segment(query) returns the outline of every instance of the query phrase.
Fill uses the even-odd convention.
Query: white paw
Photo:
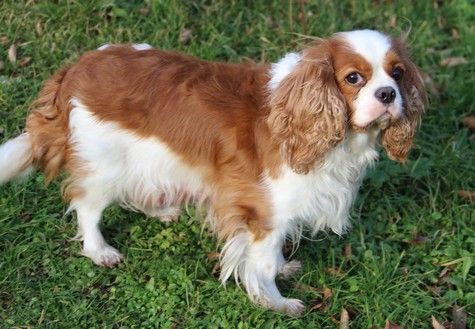
[[[279,273],[283,276],[284,279],[287,279],[300,270],[302,266],[302,264],[300,261],[296,260],[291,260],[283,265]]]
[[[305,307],[302,301],[298,299],[286,298],[282,297],[278,298],[269,298],[269,296],[260,296],[257,300],[253,300],[258,304],[266,308],[270,309],[287,314],[296,316],[300,314],[304,311]]]
[[[301,314],[304,310],[305,306],[301,300],[297,299],[284,298],[281,308],[276,310],[283,312],[283,313],[296,316]]]
[[[181,214],[177,214],[173,215],[165,215],[160,217],[160,221],[164,223],[169,224],[169,223],[177,221],[180,215]]]
[[[158,208],[147,212],[147,215],[151,217],[158,217],[162,223],[170,223],[176,221],[179,217],[181,213],[181,209],[178,207],[168,207],[166,208]]]
[[[83,249],[81,253],[82,255],[87,257],[91,259],[97,265],[111,268],[115,266],[120,263],[123,258],[122,254],[119,251],[107,244],[105,244],[101,249],[87,250]]]

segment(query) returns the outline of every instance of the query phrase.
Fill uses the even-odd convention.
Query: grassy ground
[[[475,213],[473,205],[457,197],[457,191],[474,189],[475,174],[474,147],[461,123],[462,117],[475,112],[474,92],[475,88],[474,36],[475,8],[468,1],[306,1],[304,5],[282,1],[122,1],[118,0],[86,1],[3,0],[0,5],[0,58],[5,66],[0,71],[0,140],[4,141],[22,131],[28,105],[35,96],[43,80],[64,64],[73,61],[80,53],[108,42],[147,42],[158,47],[178,50],[209,59],[271,61],[303,44],[301,34],[324,36],[340,30],[371,27],[396,35],[411,29],[409,40],[416,61],[430,77],[431,101],[409,163],[405,166],[394,164],[383,157],[376,169],[369,174],[354,209],[352,231],[342,238],[322,233],[311,239],[304,239],[294,257],[303,261],[304,268],[295,278],[281,284],[284,294],[304,300],[309,307],[302,317],[294,318],[261,309],[251,305],[243,292],[232,282],[224,291],[213,273],[215,261],[207,256],[218,250],[215,239],[206,232],[202,233],[192,211],[184,211],[179,222],[170,226],[114,207],[107,210],[103,226],[107,240],[125,254],[126,261],[113,270],[96,267],[87,259],[78,256],[80,243],[67,241],[76,233],[74,219],[63,216],[66,207],[60,199],[57,182],[46,189],[41,175],[32,176],[26,182],[9,184],[0,188],[0,327],[90,328],[95,327],[130,328],[308,328],[335,328],[342,306],[350,312],[352,328],[384,327],[386,320],[411,328],[428,328],[433,314],[439,321],[453,322],[452,309],[454,305],[463,307],[468,316],[468,327],[475,328]],[[465,57],[469,63],[449,67],[440,62],[451,57]],[[8,61],[8,49],[13,43],[17,45],[17,63]],[[191,30],[191,38],[183,37],[184,28]]]

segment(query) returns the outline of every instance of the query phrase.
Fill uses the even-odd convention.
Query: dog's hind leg
[[[71,209],[75,210],[77,214],[78,226],[78,231],[77,238],[83,241],[83,246],[81,254],[91,259],[95,264],[108,267],[112,267],[119,263],[124,257],[114,248],[107,243],[101,233],[99,226],[103,210],[111,203],[110,199],[102,188],[95,188],[90,186],[77,197],[71,200]]]

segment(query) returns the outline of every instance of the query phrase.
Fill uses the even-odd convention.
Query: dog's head
[[[389,157],[394,160],[404,162],[411,147],[416,128],[423,110],[426,97],[421,76],[417,67],[410,59],[402,40],[391,38],[379,32],[370,30],[361,30],[348,32],[338,33],[327,39],[321,39],[311,44],[300,54],[289,54],[280,62],[273,66],[269,86],[271,90],[270,99],[271,110],[268,121],[273,137],[281,146],[282,153],[293,170],[298,173],[307,173],[327,152],[344,139],[346,130],[363,131],[374,125],[378,125],[382,131],[381,136],[383,145]]]

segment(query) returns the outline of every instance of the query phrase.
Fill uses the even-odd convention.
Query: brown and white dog
[[[285,262],[282,247],[286,238],[298,239],[303,224],[314,231],[330,229],[340,235],[348,225],[349,212],[367,167],[377,159],[376,145],[380,142],[391,159],[402,162],[406,159],[425,103],[425,94],[419,70],[410,59],[402,41],[370,29],[339,33],[312,43],[299,53],[290,53],[272,65],[211,62],[180,54],[153,49],[147,45],[106,45],[81,57],[77,63],[63,68],[46,82],[27,119],[25,133],[0,146],[0,184],[34,167],[41,168],[48,182],[63,170],[69,174],[63,195],[77,213],[79,239],[83,240],[82,253],[98,265],[113,266],[122,260],[122,255],[105,241],[98,227],[103,210],[113,202],[168,221],[178,216],[182,203],[192,202],[207,205],[209,222],[224,244],[221,261],[221,279],[224,284],[232,275],[243,284],[251,300],[272,309],[293,314],[301,312],[304,307],[301,301],[282,297],[276,285],[275,276],[280,273],[288,275],[300,267],[297,261]]]

